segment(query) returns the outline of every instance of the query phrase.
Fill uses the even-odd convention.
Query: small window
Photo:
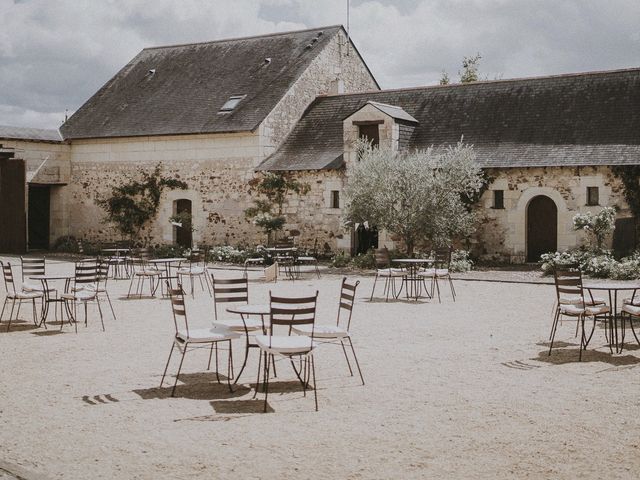
[[[220,112],[229,112],[235,109],[236,106],[244,99],[246,95],[236,95],[229,97],[229,98],[225,103],[220,110]]]
[[[340,192],[338,191],[331,191],[331,208],[340,208]]]
[[[359,137],[371,143],[374,147],[379,145],[379,124],[370,124],[368,125],[359,125]]]
[[[504,191],[502,190],[494,190],[493,193],[493,208],[496,209],[504,209]]]
[[[587,187],[587,205],[590,206],[594,206],[599,205],[599,187]]]

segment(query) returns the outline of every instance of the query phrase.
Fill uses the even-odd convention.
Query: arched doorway
[[[541,254],[557,250],[557,220],[558,216],[556,204],[552,199],[544,195],[540,195],[533,198],[528,204],[526,213],[527,219],[527,262],[539,262]]]
[[[180,227],[176,226],[174,232],[175,243],[186,248],[191,248],[192,244],[192,202],[188,199],[179,199],[174,202],[174,215],[178,216],[178,217],[184,214],[180,222],[183,226]]]

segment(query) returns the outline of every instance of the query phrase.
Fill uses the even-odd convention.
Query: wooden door
[[[26,249],[26,220],[25,197],[26,190],[25,161],[20,159],[1,159],[0,164],[0,253],[24,253]]]
[[[557,251],[557,208],[553,200],[546,196],[541,195],[533,198],[530,202],[527,208],[527,262],[539,262],[541,254],[551,252]]]
[[[28,247],[30,250],[39,249],[49,249],[50,210],[50,187],[47,185],[29,185],[28,206]]]
[[[184,227],[176,227],[176,243],[181,246],[187,248],[191,248],[192,244],[192,229]],[[176,201],[176,214],[183,213],[188,213],[190,216],[192,213],[192,204],[191,200],[185,199],[181,199]]]

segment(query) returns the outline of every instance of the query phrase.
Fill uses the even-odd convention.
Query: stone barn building
[[[352,144],[360,136],[395,149],[418,149],[456,144],[462,138],[474,148],[491,181],[476,207],[481,221],[471,245],[477,255],[514,262],[535,261],[544,251],[574,247],[583,241],[570,222],[577,212],[597,211],[604,206],[618,206],[617,246],[621,251],[635,243],[632,213],[624,198],[624,186],[612,167],[640,165],[640,69],[634,69],[382,91],[343,28],[338,26],[272,35],[145,49],[99,90],[57,131],[0,128],[0,195],[24,198],[24,247],[38,248],[66,234],[94,241],[118,240],[95,201],[123,180],[162,163],[165,173],[183,179],[190,188],[164,193],[157,219],[144,234],[152,243],[174,243],[178,233],[168,220],[177,211],[191,211],[194,223],[193,243],[213,245],[253,245],[264,242],[265,236],[243,216],[253,201],[250,180],[263,171],[287,171],[312,187],[307,195],[290,197],[285,207],[287,231],[300,231],[299,243],[356,253],[378,244],[394,247],[393,239],[383,232],[344,226],[344,190],[355,155]],[[49,231],[39,233],[28,226],[47,210]],[[13,167],[19,157],[24,163],[24,178]],[[0,222],[6,221],[0,208]]]
[[[455,144],[461,139],[475,147],[479,162],[491,180],[477,207],[480,217],[479,228],[471,244],[478,255],[512,262],[537,261],[541,253],[574,247],[581,242],[580,235],[572,230],[572,218],[577,212],[598,211],[604,206],[618,206],[618,248],[623,250],[632,246],[634,229],[626,219],[632,215],[625,200],[622,182],[610,168],[619,165],[640,165],[640,69],[623,70],[393,90],[318,97],[309,107],[282,146],[259,166],[259,170],[294,171],[311,182],[321,180],[335,192],[324,200],[329,210],[305,209],[302,203],[291,207],[290,212],[304,231],[323,226],[322,235],[332,237],[335,247],[352,252],[362,251],[371,244],[371,238],[345,228],[341,221],[343,203],[341,194],[348,176],[349,164],[356,161],[353,143],[360,136],[394,149],[421,149]],[[382,233],[378,241],[392,248],[394,242]]]

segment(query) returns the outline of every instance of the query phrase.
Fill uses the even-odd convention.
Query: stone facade
[[[108,195],[112,187],[139,174],[139,169],[151,170],[160,162],[166,175],[178,177],[189,185],[189,189],[169,191],[163,195],[157,219],[143,234],[152,243],[172,243],[176,237],[169,220],[174,212],[176,199],[191,199],[194,230],[193,237],[194,244],[222,245],[253,245],[264,241],[264,236],[244,215],[244,210],[252,205],[253,199],[249,184],[259,163],[277,148],[315,96],[333,92],[338,88],[353,92],[377,89],[375,81],[362,60],[351,46],[347,52],[347,39],[341,32],[330,41],[255,131],[233,134],[209,134],[74,140],[71,145],[71,180],[67,195],[74,206],[68,229],[77,237],[98,241],[118,240],[118,236],[112,227],[104,223],[104,212],[95,204],[96,198]],[[325,207],[328,188],[342,190],[341,173],[301,174],[302,179],[312,186],[310,194],[302,198],[291,198],[287,206],[287,214],[291,216],[286,228],[301,230],[303,241],[335,248],[336,236],[340,236],[338,216]]]
[[[618,210],[617,218],[631,217],[632,215],[624,198],[624,189],[622,183],[606,165],[597,167],[571,167],[523,168],[492,169],[487,172],[493,180],[481,198],[477,210],[479,216],[478,229],[472,240],[472,249],[481,257],[486,259],[505,260],[515,263],[523,263],[527,257],[527,208],[531,200],[537,196],[542,195],[552,199],[557,208],[557,250],[563,251],[581,244],[586,240],[583,233],[573,231],[572,222],[574,214],[590,212],[596,213],[606,206],[615,206]],[[587,187],[597,187],[599,194],[599,205],[587,205]],[[503,190],[504,208],[496,209],[493,204],[495,190]]]

